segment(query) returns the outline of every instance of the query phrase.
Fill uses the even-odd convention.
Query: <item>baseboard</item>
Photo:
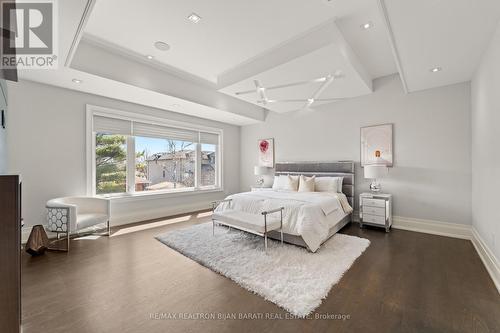
[[[430,220],[412,218],[395,216],[393,218],[393,223],[392,227],[396,229],[406,230],[437,235],[470,240],[472,237],[471,230],[471,226],[467,225],[452,223]]]
[[[482,238],[474,227],[471,228],[472,236],[472,242],[478,254],[487,270],[495,285],[500,294],[500,263],[496,257],[486,244]]]
[[[33,226],[26,226],[22,228],[21,237],[21,243],[22,245],[26,244],[27,241],[31,232]],[[55,239],[57,236],[57,234],[49,231],[47,231],[47,224],[44,224],[42,225],[46,231],[47,235],[49,239]]]
[[[393,223],[392,227],[396,229],[425,233],[463,239],[472,239],[471,231],[471,227],[467,225],[458,224],[446,222],[405,217],[397,216],[393,216]],[[353,222],[359,222],[359,211],[353,211]]]

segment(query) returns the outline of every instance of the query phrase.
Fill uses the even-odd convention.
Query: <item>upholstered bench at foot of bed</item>
[[[229,209],[219,212],[215,212],[213,215],[213,219],[223,224],[245,231],[255,232],[263,234],[265,232],[266,232],[263,218],[261,215],[253,214],[235,210]],[[280,229],[280,225],[281,223],[279,218],[275,218],[267,217],[267,232],[278,229]]]
[[[230,207],[231,202],[231,199],[224,200],[212,203],[212,211],[213,232],[215,235],[215,224],[216,222],[223,225],[258,235],[264,237],[265,247],[267,251],[267,240],[269,231],[277,230],[281,233],[281,243],[283,243],[283,232],[282,228],[283,214],[283,207],[263,212],[260,214],[254,214],[232,209],[229,207],[221,211],[215,211],[215,209],[221,202],[227,202]],[[274,213],[279,213],[279,218],[270,216]]]

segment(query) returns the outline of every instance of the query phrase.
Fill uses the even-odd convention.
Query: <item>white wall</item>
[[[153,199],[134,201],[113,201],[112,206],[112,224],[136,221],[206,208],[209,202],[239,190],[239,149],[240,131],[239,127],[128,103],[88,94],[27,81],[15,83],[9,82],[8,90],[9,108],[9,124],[7,133],[10,160],[9,169],[13,172],[21,172],[23,179],[23,215],[27,225],[41,224],[45,222],[45,204],[48,199],[63,196],[86,195],[85,124],[85,111],[86,103],[125,111],[142,113],[165,118],[220,128],[224,130],[224,147],[223,162],[225,193],[197,194],[159,199]]]
[[[500,90],[500,26],[499,26],[485,54],[472,82],[472,189],[473,225],[487,245],[498,259],[500,257],[500,214],[499,203],[500,175]]]
[[[265,123],[241,127],[241,190],[247,190],[255,181],[252,168],[257,162],[257,139],[275,137],[276,161],[304,161],[353,160],[357,162],[356,179],[356,195],[368,189],[369,182],[363,179],[362,170],[359,165],[360,153],[359,141],[360,127],[374,124],[394,123],[395,167],[390,170],[389,177],[382,181],[383,190],[394,195],[394,215],[398,216],[464,224],[471,224],[470,90],[469,82],[405,95],[398,76],[390,76],[375,80],[373,94],[324,106],[316,110],[282,114],[270,113]]]

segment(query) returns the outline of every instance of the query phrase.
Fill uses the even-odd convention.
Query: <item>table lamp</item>
[[[370,190],[373,192],[377,193],[381,191],[381,186],[379,182],[378,183],[378,179],[385,177],[388,173],[388,168],[386,164],[368,164],[364,166],[364,178],[367,179],[372,179],[372,183],[370,185]]]
[[[262,176],[257,180],[257,184],[261,187],[263,186],[264,182],[264,177],[261,177],[268,174],[269,173],[269,169],[268,167],[260,166],[255,166],[254,169],[254,175],[258,176]]]

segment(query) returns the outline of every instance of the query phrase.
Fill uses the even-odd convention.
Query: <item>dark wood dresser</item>
[[[20,332],[21,318],[21,265],[20,261],[21,249],[21,180],[19,175],[0,175],[0,283],[0,331],[7,333],[15,333]]]

